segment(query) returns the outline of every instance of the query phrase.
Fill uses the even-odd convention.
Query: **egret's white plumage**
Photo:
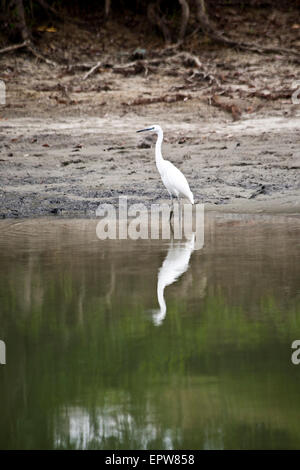
[[[166,287],[174,283],[181,275],[187,271],[191,255],[194,250],[195,244],[195,235],[193,232],[190,238],[185,243],[179,242],[176,243],[172,240],[166,257],[159,271],[157,285],[157,297],[160,309],[154,311],[152,316],[154,324],[158,326],[162,323],[166,315],[167,308],[164,296],[164,291]]]
[[[170,162],[164,159],[161,152],[161,148],[163,139],[163,131],[159,125],[154,125],[136,132],[141,132],[148,131],[156,133],[158,137],[157,138],[155,152],[156,165],[159,172],[161,176],[163,182],[172,199],[174,197],[180,198],[181,197],[185,197],[194,205],[194,199],[188,183],[183,173]]]

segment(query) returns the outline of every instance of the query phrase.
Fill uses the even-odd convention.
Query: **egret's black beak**
[[[147,128],[140,130],[136,131],[137,133],[147,131],[153,130],[155,128],[153,127],[149,128]]]

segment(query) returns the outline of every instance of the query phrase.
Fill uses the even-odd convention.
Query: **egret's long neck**
[[[164,297],[164,291],[165,285],[163,282],[159,281],[158,280],[157,291],[157,295],[158,301],[160,308],[161,314],[165,314],[166,312],[166,305]]]
[[[158,170],[160,166],[163,161],[164,160],[162,156],[161,149],[163,138],[163,131],[161,130],[158,131],[158,136],[157,138],[155,152],[156,164],[158,168]]]

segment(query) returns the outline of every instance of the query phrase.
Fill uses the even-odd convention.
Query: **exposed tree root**
[[[28,40],[24,41],[23,43],[6,47],[2,49],[0,49],[0,54],[8,53],[14,51],[18,49],[25,48],[33,55],[40,60],[45,62],[49,65],[53,66],[57,66],[58,65],[56,62],[49,59],[39,52],[35,47],[29,38]]]
[[[154,58],[150,59],[142,59],[121,64],[110,65],[111,71],[125,76],[143,74],[146,76],[150,73],[158,73],[162,71],[168,75],[183,75],[187,83],[190,85],[208,80],[210,84],[214,84],[220,87],[220,81],[216,75],[207,66],[203,64],[197,56],[185,51],[177,52],[170,54],[174,50],[165,49],[162,51],[157,51]],[[102,67],[108,67],[104,62],[99,62],[95,64],[87,63],[69,64],[66,70],[71,71],[75,69],[88,71],[83,76],[84,81]],[[168,54],[166,57],[166,51]],[[188,77],[187,75],[188,68]]]
[[[0,54],[4,54],[10,52],[26,47],[27,47],[28,42],[26,41],[23,42],[23,43],[10,46],[0,49]]]
[[[32,41],[31,37],[26,21],[24,6],[22,0],[11,0],[10,8],[14,10],[15,14],[16,29],[20,32],[19,33],[23,40],[23,43],[19,44],[15,46],[9,46],[1,50],[0,53],[6,53],[16,49],[25,48],[34,55],[38,59],[45,62],[50,65],[57,65],[57,63],[45,57],[37,50]]]
[[[58,64],[58,63],[46,57],[37,50],[31,41],[27,44],[27,49],[38,59],[52,66],[57,66]]]
[[[261,46],[251,43],[241,41],[237,41],[227,37],[222,34],[214,28],[209,20],[206,10],[205,4],[205,0],[195,0],[197,9],[197,18],[201,27],[202,31],[208,36],[215,41],[221,44],[236,48],[242,50],[246,50],[251,52],[264,53],[274,53],[281,54],[292,55],[300,57],[299,51],[292,49],[290,49],[272,46],[268,47]]]
[[[186,66],[186,62],[192,67],[198,69],[207,76],[213,77],[204,67],[200,60],[195,56],[189,55],[189,58],[186,52],[173,55],[182,44],[185,37],[187,28],[190,18],[190,0],[178,0],[181,10],[181,18],[180,29],[178,33],[178,41],[175,43],[171,43],[171,32],[159,8],[160,3],[159,0],[154,0],[147,6],[147,15],[150,22],[159,28],[163,35],[167,47],[160,52],[164,58],[160,63],[168,73],[166,65],[179,59]],[[289,60],[300,64],[300,54],[298,50],[290,48],[271,46],[262,46],[254,43],[250,43],[233,39],[218,31],[214,25],[210,20],[206,8],[206,4],[205,0],[194,0],[199,29],[210,38],[217,43],[242,50],[259,53],[272,53],[284,55]],[[33,43],[26,19],[23,0],[8,0],[9,10],[13,13],[12,17],[14,21],[15,28],[19,33],[22,42],[18,44],[6,47],[0,50],[0,54],[8,53],[20,49],[25,48],[38,59],[45,62],[50,65],[57,66],[56,62],[46,57],[37,49]],[[117,73],[129,74],[155,72],[156,70],[157,62],[149,60],[141,60],[131,63],[117,65],[111,68]],[[84,81],[93,74],[101,67],[101,62],[94,64],[76,64],[69,66],[69,71],[73,68],[83,69],[88,71],[83,77]],[[64,21],[68,21],[62,14],[49,4],[47,0],[36,0],[45,11]],[[111,8],[111,0],[105,0],[105,17],[109,15]],[[170,73],[176,73],[174,66],[172,71],[170,67]]]

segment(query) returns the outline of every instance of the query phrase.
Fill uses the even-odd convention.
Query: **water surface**
[[[300,367],[291,363],[291,343],[300,337],[300,275],[299,252],[300,220],[292,217],[210,215],[206,217],[204,249],[194,251],[192,238],[182,242],[153,240],[99,241],[95,234],[96,221],[50,219],[46,220],[4,221],[0,223],[0,338],[6,342],[7,365],[0,365],[0,449],[39,449],[95,448],[100,449],[259,449],[300,448]]]

